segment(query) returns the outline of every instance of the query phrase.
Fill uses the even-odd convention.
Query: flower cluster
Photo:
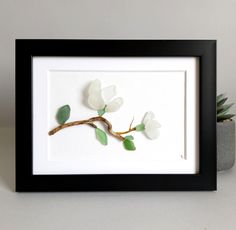
[[[118,110],[121,106],[123,103],[123,99],[120,97],[113,99],[116,96],[117,92],[116,86],[112,85],[102,89],[101,86],[101,82],[97,79],[90,83],[90,85],[88,89],[88,104],[92,109],[97,110],[99,115],[103,115],[106,112],[114,112]]]
[[[161,127],[160,123],[156,120],[155,121],[155,116],[153,112],[149,111],[151,112],[147,112],[145,115],[142,123],[144,124],[144,131],[147,137],[151,139],[156,139],[159,135],[159,128]]]
[[[88,89],[88,105],[93,109],[97,110],[98,114],[101,116],[106,112],[114,112],[118,110],[122,105],[124,100],[120,97],[113,99],[117,94],[117,90],[115,85],[112,85],[105,88],[101,88],[101,84],[100,80],[96,79],[91,82]],[[159,135],[159,130],[161,126],[159,122],[155,119],[155,117],[154,113],[150,111],[146,113],[141,124],[137,125],[133,130],[139,131],[143,131],[148,138],[151,139],[156,139]],[[126,140],[126,142],[130,142],[133,141],[133,136],[131,140],[129,135],[129,140]]]

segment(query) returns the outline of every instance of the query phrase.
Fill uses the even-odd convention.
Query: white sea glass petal
[[[96,110],[103,109],[105,106],[105,104],[103,99],[101,95],[101,92],[97,92],[90,94],[88,97],[88,104],[91,108]]]
[[[143,122],[141,123],[145,124],[150,120],[156,119],[155,118],[155,114],[152,112],[150,111],[146,113],[143,119]]]
[[[114,112],[118,110],[121,106],[123,104],[123,100],[120,96],[119,98],[116,98],[109,103],[107,105],[105,109],[106,112]]]
[[[109,86],[105,88],[102,89],[102,96],[106,104],[107,103],[117,94],[116,86],[114,85],[110,85],[112,86]]]
[[[88,88],[88,95],[95,93],[97,93],[101,91],[101,84],[100,80],[96,79],[94,80],[90,83],[90,84]]]
[[[148,138],[152,139],[156,139],[159,135],[159,128],[162,126],[155,120],[148,120],[150,121],[146,122],[145,127],[145,134],[146,134]]]

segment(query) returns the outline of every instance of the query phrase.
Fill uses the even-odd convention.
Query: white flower
[[[159,129],[161,126],[158,121],[155,120],[155,116],[153,112],[147,112],[144,116],[142,124],[143,123],[145,127],[145,130],[144,131],[148,138],[152,139],[156,139],[159,135]]]
[[[113,85],[105,88],[101,89],[101,84],[100,80],[96,79],[90,83],[88,90],[88,103],[91,108],[95,110],[101,110],[105,109],[105,112],[114,112],[118,110],[121,106],[123,103],[123,99],[120,97],[113,99],[113,98],[117,93],[116,88],[117,87]]]

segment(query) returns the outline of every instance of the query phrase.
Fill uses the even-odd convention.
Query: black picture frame
[[[216,190],[216,40],[44,40],[16,39],[16,105],[16,192],[75,191],[187,191]],[[108,57],[200,57],[199,102],[199,142],[200,159],[199,157],[200,170],[198,174],[133,174],[89,175],[33,175],[32,170],[32,81],[32,57],[40,56],[73,57],[80,56],[99,57],[99,56]]]

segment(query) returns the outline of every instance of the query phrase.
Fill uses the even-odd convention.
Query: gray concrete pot
[[[229,169],[233,167],[235,160],[235,122],[232,120],[227,120],[229,121],[219,122],[217,124],[217,171],[220,171]]]

